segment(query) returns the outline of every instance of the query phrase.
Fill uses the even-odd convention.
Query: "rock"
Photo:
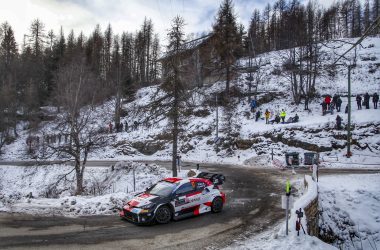
[[[165,149],[165,142],[161,141],[156,141],[156,140],[154,141],[141,141],[132,143],[132,146],[138,150],[140,152],[146,155],[152,155],[158,151]]]

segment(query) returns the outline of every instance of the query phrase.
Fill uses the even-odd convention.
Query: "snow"
[[[321,230],[327,234],[331,234],[333,245],[339,248],[348,249],[378,249],[380,245],[380,174],[361,174],[357,175],[323,176],[319,178],[320,196],[320,205],[323,209],[320,221],[321,226]]]
[[[233,245],[224,249],[258,249],[275,250],[279,249],[290,250],[296,249],[325,250],[335,250],[338,249],[328,244],[323,242],[316,237],[304,235],[301,232],[300,236],[296,236],[296,234],[288,235],[289,236],[281,235],[277,232],[282,225],[278,225],[274,227],[273,231],[267,231],[260,233],[248,240],[241,242],[237,245]]]
[[[275,226],[271,229],[260,233],[246,240],[238,241],[226,249],[319,249],[377,249],[380,245],[380,174],[348,174],[344,175],[332,175],[320,176],[318,184],[312,181],[311,176],[305,176],[308,186],[306,193],[301,184],[302,180],[295,180],[292,185],[297,187],[303,195],[295,201],[289,221],[289,235],[285,237],[285,222],[281,223]],[[319,208],[322,212],[320,219],[320,224],[321,234],[325,234],[325,239],[332,243],[332,246],[315,237],[305,235],[301,232],[299,237],[293,227],[296,219],[295,209],[303,208],[319,194]],[[302,223],[306,231],[306,222],[304,217]]]
[[[170,172],[154,164],[147,165],[142,163],[120,162],[115,165],[113,171],[111,166],[107,167],[89,167],[85,168],[84,181],[85,190],[83,196],[74,196],[75,192],[75,176],[72,166],[62,165],[34,166],[23,167],[21,166],[0,166],[0,211],[11,212],[20,212],[33,214],[74,216],[100,214],[115,214],[120,207],[129,199],[139,192],[141,192],[156,182],[166,177],[170,176]],[[133,169],[135,169],[136,183],[135,192],[133,184]]]
[[[253,115],[249,110],[249,104],[247,100],[235,98],[232,111],[219,106],[219,136],[222,142],[217,153],[215,141],[216,134],[216,108],[210,104],[215,98],[215,93],[222,92],[226,84],[221,81],[199,89],[192,94],[191,102],[194,107],[193,114],[184,118],[179,143],[179,150],[182,157],[182,161],[241,165],[249,167],[258,167],[271,168],[275,167],[269,159],[272,148],[276,158],[284,164],[284,152],[294,151],[301,153],[313,151],[317,147],[326,149],[319,154],[323,167],[334,168],[375,168],[380,167],[378,156],[380,152],[380,135],[378,131],[380,124],[380,109],[369,109],[357,110],[354,97],[352,101],[352,123],[354,127],[353,133],[352,158],[346,158],[345,139],[346,132],[334,129],[336,114],[321,116],[321,97],[311,101],[309,105],[309,111],[303,110],[303,105],[295,105],[290,95],[290,85],[284,76],[273,74],[274,69],[280,69],[284,50],[259,55],[265,63],[263,67],[263,84],[259,84],[259,91],[266,91],[279,94],[275,99],[260,106],[261,111],[270,110],[272,114],[278,113],[281,109],[285,109],[288,117],[298,114],[300,118],[299,123],[266,125],[264,120],[254,121]],[[115,134],[114,144],[89,153],[89,160],[138,160],[164,161],[171,160],[172,149],[171,140],[170,121],[164,116],[155,118],[148,124],[141,125],[135,130]],[[380,62],[380,38],[371,37],[365,39],[357,51],[357,67],[352,70],[352,95],[358,94],[380,92],[380,71],[376,70]],[[39,131],[28,131],[27,124],[19,125],[19,136],[13,143],[4,146],[0,159],[9,161],[28,160],[35,159],[36,155],[28,155],[25,141],[28,136],[55,133],[55,125],[54,121],[42,123]],[[150,114],[139,110],[156,98],[162,97],[163,93],[157,85],[139,89],[135,95],[135,99],[123,104],[123,108],[128,112],[128,116],[122,118],[123,125],[126,120],[130,128],[134,121],[140,122]],[[322,70],[317,79],[317,91],[319,95],[339,93],[342,97],[342,111],[347,103],[347,66],[338,66],[334,77],[330,76],[328,71]],[[114,100],[110,100],[94,109],[95,125],[106,130],[112,120]],[[343,45],[339,42],[329,42],[327,47],[321,47],[322,66],[330,64],[337,58],[336,54],[340,54],[351,45]],[[253,145],[245,149],[227,149],[222,141],[230,143],[234,140],[247,140]],[[136,143],[157,143],[159,150],[148,155],[139,152]],[[248,73],[241,73],[231,85],[245,93],[248,89],[246,79]],[[288,141],[308,143],[310,150],[293,144]],[[209,111],[209,116],[194,116],[195,111]],[[286,141],[274,143],[270,135],[277,137],[281,136]],[[347,122],[347,114],[340,112],[344,126]],[[354,51],[346,55],[351,61],[354,56]],[[244,65],[248,59],[241,59],[239,64]],[[46,160],[56,160],[58,156],[54,155]],[[55,110],[50,107],[45,109],[51,113]],[[351,43],[357,39],[344,39]],[[231,123],[231,129],[226,125]]]
[[[273,73],[281,68],[282,56],[287,51],[277,51],[260,55],[265,63],[263,67],[263,83],[259,85],[258,91],[276,94],[272,101],[262,104],[259,108],[263,113],[267,108],[273,115],[285,108],[288,117],[298,114],[300,122],[290,124],[265,124],[264,120],[254,121],[247,99],[233,98],[231,109],[218,106],[220,144],[215,144],[216,130],[216,109],[213,104],[216,94],[224,90],[225,83],[221,81],[198,89],[191,95],[192,114],[182,117],[182,128],[178,145],[183,162],[230,164],[248,167],[276,168],[271,159],[272,150],[276,160],[284,164],[285,153],[293,151],[301,154],[320,149],[321,168],[380,168],[380,109],[367,109],[357,110],[355,98],[351,97],[352,115],[352,158],[346,158],[346,131],[334,129],[337,113],[321,115],[321,97],[309,102],[309,110],[305,110],[302,104],[296,105],[291,98],[289,82],[284,76]],[[165,116],[153,117],[149,124],[142,124],[136,129],[130,129],[134,121],[140,122],[151,115],[140,110],[156,98],[163,97],[158,85],[138,89],[134,99],[124,103],[123,108],[128,114],[121,122],[127,121],[130,128],[128,132],[108,134],[116,137],[110,145],[89,153],[89,160],[108,160],[127,161],[111,171],[109,166],[88,168],[85,174],[86,196],[73,196],[75,187],[73,173],[69,174],[66,180],[54,185],[58,178],[72,170],[71,166],[59,165],[28,167],[0,166],[0,211],[75,216],[94,214],[114,214],[116,209],[128,199],[154,182],[171,173],[154,165],[148,168],[143,164],[129,161],[166,161],[172,158],[170,121]],[[339,240],[334,240],[334,246],[354,249],[358,248],[373,249],[372,245],[379,241],[379,224],[380,198],[379,175],[325,176],[320,178],[319,188],[321,205],[325,211],[322,216],[322,225],[337,234]],[[357,66],[352,71],[352,95],[380,92],[380,37],[366,38],[357,50]],[[296,236],[293,226],[288,237],[284,236],[284,224],[275,226],[274,231],[265,232],[230,248],[253,249],[336,249],[314,237],[304,235]],[[30,131],[26,122],[18,124],[19,137],[13,142],[4,146],[0,161],[12,161],[42,159],[40,154],[28,154],[25,142],[29,135],[39,136],[57,133],[55,121],[41,123],[37,131]],[[316,88],[318,96],[340,94],[343,101],[341,115],[346,126],[348,118],[343,109],[348,104],[347,91],[347,67],[343,65],[337,67],[334,78],[328,70],[322,70],[317,78]],[[113,118],[114,100],[109,100],[93,109],[94,127],[106,129]],[[331,63],[350,46],[346,44],[335,49],[322,47],[323,68]],[[295,203],[295,208],[304,207],[317,193],[317,187],[306,177],[309,183],[308,191]],[[241,73],[231,85],[243,92],[247,92],[247,73]],[[158,144],[157,151],[144,155],[136,145],[147,142]],[[133,186],[131,170],[128,166],[138,166],[136,192],[132,192]],[[229,148],[225,144],[240,140],[249,145],[244,149]],[[42,110],[54,116],[54,107],[46,107]],[[290,226],[295,224],[295,210],[291,211]],[[355,50],[347,55],[348,61],[353,61]],[[55,154],[43,160],[61,160]],[[328,46],[341,45],[340,42],[329,42]],[[205,115],[196,115],[196,111],[207,111]],[[241,65],[246,64],[247,58],[240,60]],[[34,198],[26,197],[31,191]],[[357,39],[344,39],[354,43]],[[263,98],[265,94],[259,94],[258,99]],[[354,235],[351,243],[350,236]]]
[[[302,196],[295,201],[293,207],[290,212],[289,225],[289,233],[286,237],[286,229],[285,222],[275,226],[273,229],[260,233],[249,239],[244,241],[238,242],[225,249],[298,249],[311,249],[315,250],[336,249],[335,247],[325,243],[316,237],[303,234],[301,230],[299,237],[294,227],[297,217],[295,211],[300,208],[304,208],[313,200],[318,196],[318,188],[316,182],[313,181],[311,177],[306,175],[305,179],[308,184],[307,188],[303,190],[300,180],[299,180],[291,185],[296,185],[300,193],[304,192]],[[303,228],[307,231],[306,224],[306,218],[303,216],[302,221]]]

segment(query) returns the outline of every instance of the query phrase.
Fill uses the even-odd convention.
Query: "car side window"
[[[193,185],[190,183],[186,183],[184,184],[177,189],[176,194],[176,195],[180,195],[188,193],[192,191],[194,191]]]
[[[196,190],[199,191],[203,191],[205,187],[206,186],[204,182],[196,182]]]

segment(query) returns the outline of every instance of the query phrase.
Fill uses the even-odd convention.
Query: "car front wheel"
[[[217,213],[221,212],[223,208],[223,201],[221,197],[216,197],[212,202],[212,208],[211,206],[212,212]]]
[[[157,223],[161,224],[165,224],[170,222],[171,218],[171,212],[168,206],[162,206],[157,209],[155,217]]]

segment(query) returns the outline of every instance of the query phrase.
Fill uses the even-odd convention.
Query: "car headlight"
[[[142,206],[139,208],[146,209],[150,209],[154,207],[156,205],[154,203],[151,203],[147,204],[143,206]]]

